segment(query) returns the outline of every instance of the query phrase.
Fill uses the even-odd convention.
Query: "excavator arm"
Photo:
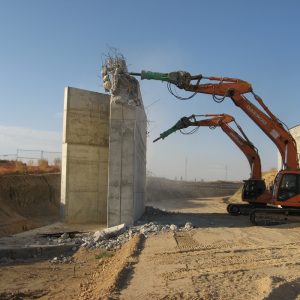
[[[162,73],[143,71],[140,73],[131,73],[132,75],[141,76],[141,79],[148,79],[161,80],[176,85],[178,88],[197,93],[211,94],[216,102],[222,102],[226,97],[230,97],[236,106],[240,107],[263,131],[275,144],[281,154],[283,165],[283,169],[290,170],[297,170],[299,167],[297,152],[296,142],[289,132],[284,126],[268,108],[260,97],[254,93],[251,84],[245,81],[236,78],[220,77],[206,77],[202,75],[191,76],[188,72],[182,71],[167,73]],[[248,100],[245,94],[252,93],[257,102],[261,106],[262,110]],[[209,83],[200,83],[201,80],[207,80]],[[196,80],[196,84],[192,82]],[[215,81],[218,83],[211,83]]]
[[[291,170],[299,169],[296,142],[289,132],[285,129],[283,125],[271,112],[258,95],[254,94],[250,85],[243,81],[242,82],[236,81],[236,83],[232,83],[232,78],[229,84],[226,77],[225,79],[214,77],[210,77],[209,80],[219,80],[219,84],[201,84],[195,85],[191,84],[186,87],[186,91],[191,91],[199,93],[206,93],[214,96],[230,97],[236,105],[242,109],[264,132],[276,145],[281,155],[284,169]],[[265,113],[262,111],[245,97],[244,93],[251,92],[262,108],[264,109]]]
[[[164,139],[172,133],[177,131],[191,126],[202,127],[209,127],[211,128],[220,127],[223,131],[239,148],[243,152],[247,159],[250,165],[251,171],[251,179],[256,180],[261,180],[261,163],[259,155],[257,149],[250,141],[242,129],[237,123],[233,117],[229,115],[225,114],[206,114],[204,115],[193,115],[189,117],[184,117],[179,120],[175,125],[166,131],[161,134],[159,138],[155,139],[154,142],[158,141],[160,139]],[[240,134],[228,125],[232,122],[235,123],[240,132]],[[205,117],[210,117],[207,119],[196,120],[198,116]]]

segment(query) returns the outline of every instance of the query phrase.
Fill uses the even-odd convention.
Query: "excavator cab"
[[[273,195],[275,202],[279,202],[278,205],[280,202],[284,202],[288,200],[292,203],[295,201],[295,205],[300,202],[300,172],[299,174],[295,174],[295,172],[284,171],[280,171],[282,172],[279,172],[275,180]]]
[[[264,180],[258,180],[251,179],[247,180],[244,180],[244,184],[242,192],[242,197],[243,201],[251,202],[251,199],[256,199],[265,192],[266,188],[266,185]]]

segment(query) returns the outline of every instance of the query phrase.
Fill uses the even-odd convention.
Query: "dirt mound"
[[[137,261],[137,256],[143,247],[144,239],[142,235],[137,235],[129,241],[109,259],[101,259],[95,272],[89,277],[85,283],[81,284],[81,291],[79,299],[119,299],[118,292],[126,285],[128,278],[131,275],[133,266]]]
[[[263,172],[262,176],[266,183],[267,188],[270,188],[273,184],[275,178],[278,172],[277,169],[272,169],[272,170],[265,172]]]
[[[275,178],[278,172],[276,169],[272,169],[272,170],[265,172],[262,173],[262,176],[265,181],[267,189],[270,189],[272,186]],[[242,202],[242,187],[241,187],[225,202],[227,202],[231,203]]]
[[[0,176],[0,236],[11,234],[48,224],[53,221],[59,219],[60,199],[60,174],[45,174],[41,175],[8,175]]]
[[[240,187],[229,199],[226,199],[225,203],[231,203],[242,202],[242,189],[244,188]]]
[[[0,202],[1,203],[0,212],[0,237],[28,230],[37,227],[38,225],[34,223],[34,222],[19,214],[13,209],[7,205]]]
[[[154,177],[147,177],[147,202],[159,202],[163,200],[174,199],[192,198],[209,197],[228,196],[233,194],[238,189],[242,186],[242,182],[214,181],[216,182],[201,182],[181,181],[177,181],[164,178]]]
[[[0,160],[0,175],[4,175],[13,174],[17,175],[24,174],[36,174],[55,173],[59,173],[60,171],[60,166],[58,165],[49,165],[47,160],[42,159],[38,161],[38,165],[35,165],[27,164],[21,161],[11,160]]]

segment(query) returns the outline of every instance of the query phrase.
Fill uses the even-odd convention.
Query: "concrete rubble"
[[[70,264],[74,262],[74,258],[71,256],[67,256],[61,255],[57,257],[54,257],[51,261],[50,259],[50,263],[55,264],[63,263],[65,264],[69,263]]]
[[[122,104],[126,104],[136,106],[140,106],[142,101],[141,100],[141,96],[139,88],[139,84],[137,79],[129,75],[125,59],[122,54],[115,53],[113,54],[108,54],[106,58],[105,62],[102,67],[102,71],[101,71],[103,83],[105,90],[111,92],[111,101],[115,103]]]
[[[73,253],[81,248],[90,249],[100,249],[108,251],[114,251],[120,249],[122,245],[138,234],[143,234],[145,238],[164,232],[169,232],[188,231],[193,229],[193,226],[191,222],[187,222],[184,224],[162,224],[158,222],[149,221],[153,215],[163,215],[168,212],[151,207],[147,207],[144,215],[134,226],[126,227],[125,224],[122,224],[99,231],[93,232],[77,232],[79,231],[57,233],[37,234],[34,236],[34,240],[31,240],[30,243],[22,245],[23,249],[43,247],[43,248],[68,247],[69,252],[60,252],[64,254],[53,255],[49,261],[51,264],[69,264],[74,263],[72,253]],[[0,260],[0,264],[7,264],[17,260],[3,256]],[[38,258],[38,255],[33,257]]]
[[[120,249],[122,245],[128,241],[137,234],[143,234],[146,238],[150,236],[155,235],[161,232],[176,231],[184,231],[191,230],[193,227],[191,223],[187,222],[184,226],[180,227],[174,224],[161,225],[154,222],[151,222],[140,225],[133,226],[126,228],[124,224],[114,227],[119,227],[123,229],[109,233],[110,228],[102,231],[75,234],[73,238],[68,237],[65,233],[59,238],[48,237],[48,243],[53,244],[60,244],[73,243],[77,248],[82,247],[88,249],[94,249],[101,248],[107,250],[115,250]]]

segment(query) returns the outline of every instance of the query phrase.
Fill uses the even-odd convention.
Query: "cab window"
[[[295,196],[295,195],[300,194],[300,176],[295,174],[284,174],[282,178],[278,191],[278,200],[279,200],[283,201]]]

